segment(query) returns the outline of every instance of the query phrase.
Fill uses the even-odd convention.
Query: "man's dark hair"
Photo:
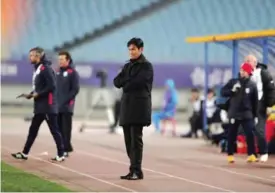
[[[35,51],[37,53],[41,55],[42,58],[45,54],[44,49],[40,47],[35,47],[31,49],[30,50],[29,52]]]
[[[67,51],[61,51],[57,54],[60,56],[64,55],[67,61],[68,60],[72,61],[72,59],[70,53]]]
[[[195,93],[193,92],[198,93],[199,91],[199,89],[197,88],[193,88],[192,87],[191,92]]]
[[[216,94],[214,88],[208,88],[207,92],[208,94],[213,93],[215,95]]]
[[[144,43],[142,39],[135,37],[131,39],[127,42],[127,47],[128,47],[133,44],[134,45],[139,49],[144,47]]]

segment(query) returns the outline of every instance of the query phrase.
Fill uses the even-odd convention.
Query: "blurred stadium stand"
[[[269,0],[142,0],[35,0],[2,0],[1,14],[2,18],[2,40],[1,59],[11,59],[15,60],[24,58],[31,47],[41,46],[53,55],[56,49],[69,47],[75,61],[79,61],[91,63],[95,61],[122,63],[128,58],[126,43],[133,36],[141,37],[145,43],[145,55],[155,64],[169,63],[190,64],[198,65],[203,63],[203,46],[199,44],[187,44],[184,38],[188,36],[196,36],[252,30],[258,30],[275,28],[275,0]],[[210,44],[209,60],[211,64],[227,65],[232,62],[232,51],[224,46],[216,44]],[[2,82],[2,104],[15,103],[15,99],[8,96],[30,89],[30,85],[8,85]],[[95,88],[83,87],[79,97],[76,113],[78,115],[85,112],[90,95],[86,94]],[[161,106],[163,90],[153,89],[153,105],[156,109]],[[189,93],[185,90],[180,90],[180,108],[185,109],[189,105],[187,98]],[[21,111],[25,113],[32,107],[21,108],[15,107],[12,111],[9,107],[10,114]],[[251,49],[240,49],[245,51],[241,54],[248,54]],[[255,49],[255,43],[248,44]],[[274,42],[269,42],[274,46]],[[261,59],[261,54],[257,55]],[[26,102],[22,102],[23,107]],[[30,105],[29,101],[25,104]]]
[[[184,37],[188,36],[213,34],[222,33],[230,33],[239,31],[265,29],[275,27],[275,14],[274,10],[275,4],[275,0],[233,0],[229,1],[225,0],[210,0],[206,1],[198,0],[183,0],[179,1],[175,1],[161,10],[155,11],[145,17],[138,20],[134,20],[128,25],[117,29],[113,32],[104,36],[89,42],[72,50],[75,60],[86,61],[100,60],[109,61],[124,61],[127,56],[125,52],[125,44],[130,37],[137,36],[144,38],[146,47],[145,51],[152,61],[166,61],[171,62],[194,61],[201,62],[203,59],[202,49],[200,45],[189,45],[184,42]],[[88,33],[113,23],[134,12],[161,0],[81,0],[81,2],[73,0],[41,0],[37,1],[33,0],[22,0],[17,2],[13,9],[11,2],[7,9],[15,18],[19,18],[24,25],[19,29],[15,27],[9,32],[19,39],[15,45],[12,39],[4,43],[11,45],[10,51],[13,58],[20,57],[25,54],[26,50],[36,45],[43,45],[44,49],[52,50],[57,46],[83,36]],[[212,44],[211,49],[210,60],[216,63],[228,63],[231,59],[230,50],[222,46]]]

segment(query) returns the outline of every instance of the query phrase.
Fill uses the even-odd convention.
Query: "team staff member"
[[[55,71],[50,67],[51,63],[45,59],[45,54],[42,48],[37,47],[30,50],[29,57],[31,62],[34,66],[35,71],[33,75],[33,91],[29,94],[22,94],[18,97],[23,97],[27,99],[34,99],[34,114],[29,130],[28,136],[24,148],[22,152],[14,153],[12,155],[14,158],[27,160],[31,148],[37,136],[40,126],[45,119],[57,146],[57,156],[51,160],[55,161],[59,162],[64,161],[64,147],[63,143],[62,136],[59,130],[57,120],[57,111],[56,88],[56,84]]]
[[[128,41],[127,45],[129,52],[130,57],[130,61],[124,65],[122,71],[115,77],[114,81],[114,85],[118,88],[122,88],[123,90],[121,105],[120,124],[123,128],[125,144],[126,146],[127,154],[130,160],[130,172],[126,175],[121,177],[121,179],[132,180],[136,180],[143,179],[142,165],[143,143],[142,134],[144,126],[149,126],[151,123],[151,114],[152,108],[151,95],[153,79],[153,68],[151,63],[146,59],[142,53],[144,45],[143,41],[139,38],[133,38]]]
[[[59,112],[58,117],[58,123],[61,130],[64,141],[64,146],[65,156],[68,157],[69,153],[73,151],[73,148],[71,142],[72,123],[72,119],[74,111],[75,99],[79,91],[79,77],[78,73],[73,66],[73,62],[70,53],[65,51],[61,51],[63,52],[59,52],[59,63],[60,67],[57,73],[57,85],[58,91],[57,89],[58,109]]]
[[[275,103],[275,87],[273,79],[271,75],[268,71],[266,65],[257,62],[257,58],[253,55],[247,55],[244,61],[250,63],[253,67],[254,71],[252,76],[252,80],[256,83],[258,91],[259,114],[259,120],[257,125],[256,126],[255,135],[257,136],[259,149],[260,159],[261,162],[266,162],[268,159],[268,147],[265,135],[267,116],[266,112],[268,108],[272,107]]]
[[[122,91],[123,93],[122,89],[119,89],[115,87],[114,90],[114,97],[115,95],[113,108],[114,116],[114,122],[110,127],[110,133],[115,133],[115,129],[117,126],[119,122],[120,111],[121,103]],[[119,73],[122,69],[122,66],[120,70]]]
[[[255,154],[255,150],[254,137],[253,132],[255,128],[255,122],[257,122],[258,104],[258,93],[256,84],[250,80],[250,75],[251,77],[253,71],[253,67],[248,63],[243,63],[240,70],[240,75],[238,79],[231,79],[221,90],[222,96],[226,97],[230,97],[230,101],[228,113],[229,124],[228,135],[228,147],[227,151],[228,155],[228,162],[233,164],[234,160],[233,153],[234,155],[234,146],[237,136],[239,125],[241,125],[245,133],[248,149],[248,155],[247,162],[253,162],[257,161]]]

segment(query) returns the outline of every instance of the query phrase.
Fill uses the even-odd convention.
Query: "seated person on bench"
[[[220,117],[220,111],[217,107],[215,102],[216,100],[215,93],[213,89],[208,89],[206,101],[206,113],[208,126],[214,123],[218,123],[221,122]],[[181,137],[192,137],[193,134],[195,138],[196,136],[197,138],[197,131],[201,128],[204,133],[204,134],[208,139],[209,137],[209,133],[208,128],[205,132],[202,128],[203,128],[203,104],[204,98],[201,98],[196,100],[200,102],[200,106],[197,119],[195,122],[190,122],[194,124],[190,126],[192,127],[191,128],[190,132],[184,135],[181,135]]]
[[[164,102],[165,102],[163,110],[159,112],[154,112],[152,116],[152,120],[157,132],[160,132],[160,121],[163,120],[174,118],[176,111],[176,107],[178,102],[178,98],[177,93],[174,82],[172,79],[168,79],[165,84],[166,89]]]
[[[180,136],[182,137],[192,137],[198,138],[197,131],[202,128],[201,119],[201,114],[200,116],[201,108],[201,98],[199,90],[197,88],[193,88],[191,91],[191,98],[189,102],[192,104],[192,112],[193,110],[191,117],[189,118],[190,130],[187,134],[184,134]]]

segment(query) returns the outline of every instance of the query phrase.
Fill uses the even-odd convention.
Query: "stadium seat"
[[[175,118],[167,118],[169,119],[162,120],[162,126],[161,133],[164,134],[167,128],[166,127],[167,123],[170,123],[172,127],[172,135],[175,136],[176,136],[176,126],[177,122],[176,122]]]
[[[147,15],[144,19],[137,20],[105,36],[83,45],[72,50],[72,55],[76,61],[109,61],[124,62],[127,57],[127,52],[126,43],[131,37],[138,36],[145,40],[145,53],[151,61],[155,61],[160,64],[164,62],[191,63],[202,63],[204,57],[202,44],[187,44],[184,39],[188,36],[196,36],[223,33],[230,33],[239,31],[275,28],[275,14],[274,10],[275,4],[274,0],[257,1],[245,0],[240,1],[236,0],[227,1],[213,0],[209,1],[194,0],[190,1],[176,1],[168,6],[160,10]],[[16,42],[14,38],[8,38],[4,40],[7,49],[12,53],[11,57],[16,59],[24,55],[29,48],[38,45],[43,47],[47,50],[52,50],[54,46],[60,45],[65,41],[71,40],[76,37],[80,37],[87,32],[92,31],[114,21],[158,0],[118,0],[98,0],[81,0],[81,3],[74,0],[43,0],[39,1],[31,0],[24,0],[20,1],[16,1],[16,7],[5,7],[10,13],[14,15],[15,21],[12,29],[9,33],[18,39]],[[224,46],[212,44],[210,47],[209,59],[211,63],[226,64],[232,61],[231,54],[231,50]],[[17,20],[24,24],[19,27]],[[247,53],[251,50],[246,50]]]
[[[38,45],[47,50],[52,50],[54,46],[60,45],[66,41],[72,40],[73,38],[83,36],[86,32],[90,32],[105,25],[109,24],[116,20],[128,15],[137,10],[158,0],[119,0],[119,4],[117,0],[81,0],[81,2],[73,0],[42,0],[38,1],[32,0],[19,0],[21,1],[11,0],[15,2],[14,7],[11,3],[3,8],[14,20],[11,25],[13,25],[9,32],[13,34],[13,40],[10,37],[5,40],[5,44],[10,46],[11,58],[21,58],[30,48]],[[18,37],[19,41],[13,43],[15,37]]]

